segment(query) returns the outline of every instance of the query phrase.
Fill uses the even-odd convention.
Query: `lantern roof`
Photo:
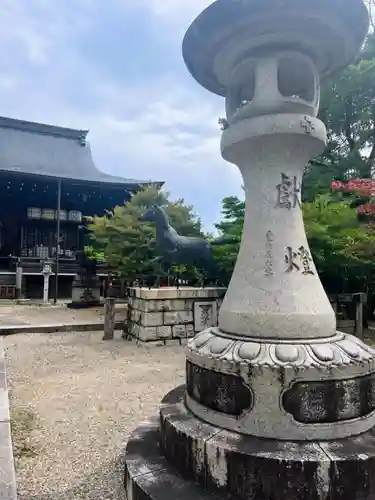
[[[351,62],[358,52],[368,31],[369,23],[368,11],[362,0],[216,0],[201,13],[188,29],[183,42],[183,57],[188,69],[197,82],[211,92],[226,97],[230,86],[231,75],[238,64],[247,59],[270,56],[284,50],[297,51],[306,55],[313,61],[322,80],[345,67]]]

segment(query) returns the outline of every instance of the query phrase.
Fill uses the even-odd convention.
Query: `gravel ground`
[[[107,342],[102,341],[102,333],[79,333],[19,335],[5,338],[8,373],[11,395],[11,409],[15,423],[13,427],[13,439],[15,443],[17,479],[20,500],[125,499],[122,483],[124,466],[122,456],[125,442],[134,428],[144,419],[155,414],[159,403],[164,394],[184,381],[184,350],[180,347],[140,346],[118,339]]]

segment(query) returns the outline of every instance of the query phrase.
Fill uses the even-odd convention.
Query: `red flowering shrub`
[[[358,215],[364,215],[371,214],[375,213],[375,203],[370,203],[362,205],[358,207],[357,207],[356,211]]]
[[[357,194],[364,197],[369,198],[369,202],[361,205],[357,207],[356,211],[359,216],[366,216],[371,214],[375,214],[375,202],[371,201],[371,197],[375,197],[375,180],[369,179],[356,179],[354,180],[350,180],[346,182],[340,181],[335,181],[331,182],[330,186],[332,190],[336,191],[340,191],[348,193],[352,193]]]

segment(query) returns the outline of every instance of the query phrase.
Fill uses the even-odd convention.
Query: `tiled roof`
[[[114,176],[101,172],[96,166],[92,158],[90,146],[86,141],[88,130],[78,130],[3,117],[0,117],[0,171],[14,172],[81,181],[133,186],[152,183],[154,181],[142,181]],[[162,181],[156,183],[162,185]]]

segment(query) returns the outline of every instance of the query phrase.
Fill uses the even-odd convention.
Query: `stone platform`
[[[156,417],[142,424],[132,435],[128,443],[126,457],[125,484],[127,500],[144,500],[148,499],[159,500],[224,500],[224,497],[214,493],[207,493],[198,486],[180,476],[177,470],[170,464],[162,453],[159,446],[160,440],[159,421]]]
[[[129,440],[126,452],[125,486],[129,500],[197,499],[216,500],[223,499],[250,500],[273,500],[280,497],[289,500],[372,500],[375,496],[375,428],[357,437],[332,441],[298,442],[261,439],[221,429],[196,418],[184,405],[185,388],[181,386],[169,393],[163,400],[160,411],[160,422],[156,419],[149,421],[138,428]]]
[[[202,288],[192,287],[137,288],[128,288],[128,315],[125,324],[126,333],[143,342],[148,342],[172,339],[184,339],[193,337],[198,332],[212,326],[216,326],[218,322],[218,314],[226,289],[213,287]]]

